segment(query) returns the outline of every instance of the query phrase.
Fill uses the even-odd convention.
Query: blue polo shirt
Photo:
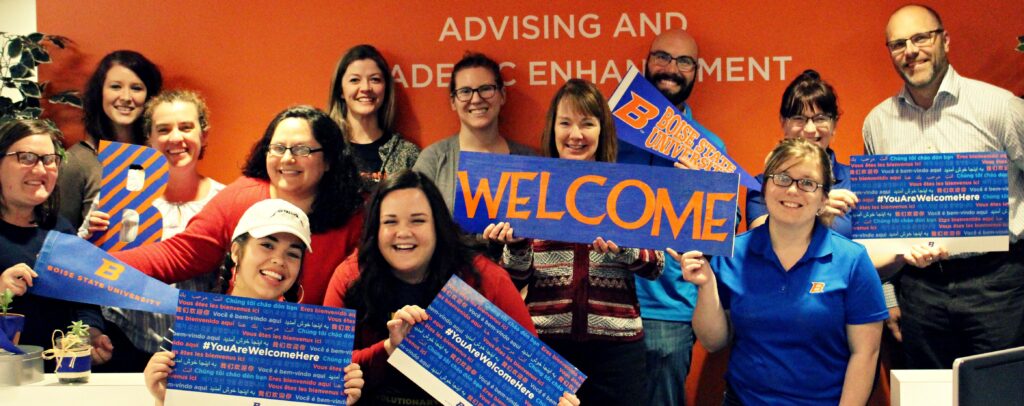
[[[641,318],[668,321],[691,322],[697,294],[695,285],[683,280],[679,263],[666,254],[662,276],[655,280],[650,280],[643,278],[635,278],[637,298],[640,305]],[[659,156],[625,142],[619,142],[616,163],[627,163],[665,167],[674,167],[674,161]],[[694,127],[707,136],[708,140],[725,153],[725,145],[720,138],[694,121]],[[692,119],[692,109],[686,104],[682,115]],[[680,252],[687,251],[686,247],[672,247]]]
[[[744,405],[811,404],[835,404],[839,401],[850,353],[845,325],[870,323],[884,320],[888,317],[878,276],[864,247],[819,224],[815,224],[810,244],[804,255],[788,272],[784,270],[771,245],[768,223],[736,237],[733,257],[713,257],[710,263],[717,276],[720,299],[725,309],[729,310],[733,329],[733,340],[726,378]]]
[[[748,190],[746,201],[746,220],[748,228],[753,220],[763,215],[768,215],[766,204],[763,195],[760,191]],[[850,166],[840,163],[836,160],[835,153],[829,148],[827,151],[830,158],[834,177],[836,182],[831,189],[852,189],[852,182],[850,179]],[[832,224],[831,228],[843,236],[848,238],[852,236],[852,225],[849,216],[836,216]],[[764,183],[764,174],[760,174],[755,178],[763,185]]]

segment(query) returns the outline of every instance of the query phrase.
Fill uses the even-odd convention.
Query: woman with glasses
[[[90,326],[90,342],[93,346],[92,363],[101,364],[110,359],[112,347],[109,338],[100,332],[103,321],[98,307],[28,294],[27,289],[32,286],[32,278],[39,276],[33,268],[46,236],[51,230],[74,235],[74,229],[69,222],[58,214],[59,198],[56,185],[64,152],[61,132],[45,122],[38,120],[12,120],[0,124],[0,271],[0,294],[9,289],[19,297],[12,302],[14,309],[25,316],[24,329],[20,337],[20,344],[37,345],[46,348],[51,347],[51,335],[54,330],[66,328],[72,321],[81,320]],[[54,370],[55,362],[47,362],[45,368],[48,372]],[[6,336],[0,335],[0,339],[6,340]]]
[[[748,404],[865,404],[871,392],[881,336],[882,321],[888,317],[877,273],[864,247],[847,239],[828,227],[832,214],[826,210],[833,181],[830,168],[830,155],[818,145],[802,137],[783,140],[771,153],[766,162],[763,194],[769,215],[764,225],[736,237],[733,256],[707,259],[697,250],[683,254],[667,249],[682,265],[684,279],[698,286],[698,297],[692,325],[700,342],[711,352],[730,347],[725,405]]]
[[[416,161],[420,151],[416,145],[408,141],[395,131],[396,101],[393,77],[386,61],[375,47],[363,44],[349,49],[339,60],[331,85],[327,111],[341,128],[346,141],[351,148],[357,167],[364,178],[375,183],[387,176],[401,170],[411,168]]]
[[[806,70],[789,84],[784,92],[779,112],[783,133],[785,139],[804,138],[815,143],[827,152],[832,168],[835,183],[830,190],[824,211],[835,218],[831,227],[845,237],[850,237],[852,233],[851,223],[846,214],[855,207],[858,200],[856,196],[851,190],[850,167],[837,161],[834,151],[829,146],[834,137],[840,112],[838,107],[837,98],[832,86],[823,80],[815,70]],[[764,224],[768,216],[765,196],[760,192],[750,190],[747,195],[746,206],[746,217],[749,229]],[[757,179],[763,184],[766,182],[762,173]]]
[[[86,84],[83,100],[84,121],[86,134],[81,141],[71,146],[67,151],[68,158],[59,180],[61,197],[60,214],[67,218],[74,227],[79,227],[88,216],[94,202],[98,199],[102,170],[97,157],[98,141],[104,140],[143,145],[146,139],[141,118],[144,105],[149,99],[161,91],[162,76],[157,66],[140,53],[128,50],[119,50],[106,55],[101,61]]]
[[[311,251],[304,260],[305,270],[300,279],[301,303],[321,304],[332,272],[357,246],[362,226],[360,211],[362,200],[361,180],[351,156],[346,150],[340,128],[326,113],[309,106],[295,106],[282,111],[269,124],[263,136],[254,146],[243,171],[243,176],[229,185],[192,218],[183,232],[158,243],[116,253],[117,257],[129,265],[166,282],[177,282],[217,270],[231,243],[230,231],[234,229],[245,210],[255,202],[269,198],[284,199],[308,213],[312,230]],[[264,277],[273,279],[277,276],[267,273]]]
[[[521,155],[533,155],[532,151],[526,146],[513,142],[500,134],[499,125],[499,114],[506,100],[506,94],[499,66],[495,61],[483,54],[477,53],[468,53],[454,65],[449,90],[449,99],[452,110],[457,113],[461,124],[458,134],[439,141],[424,149],[415,164],[414,169],[428,176],[439,188],[450,212],[453,210],[456,174],[460,151]]]

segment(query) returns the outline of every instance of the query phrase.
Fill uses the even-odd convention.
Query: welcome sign
[[[711,255],[731,255],[735,227],[738,181],[737,174],[654,167],[508,155],[496,160],[494,154],[461,152],[456,182],[454,217],[468,232],[481,232],[491,223],[509,222],[517,236],[589,244],[598,236],[613,241],[621,247],[699,250]]]
[[[615,122],[618,139],[657,155],[675,161],[683,158],[695,164],[699,170],[733,173],[738,173],[742,184],[750,190],[761,190],[761,184],[707,138],[707,130],[683,114],[648,81],[640,73],[636,67],[632,65],[608,102]]]

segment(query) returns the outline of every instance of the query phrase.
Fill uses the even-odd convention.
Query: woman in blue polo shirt
[[[766,161],[764,193],[768,216],[766,224],[737,237],[732,258],[715,257],[708,261],[696,250],[680,255],[669,248],[669,253],[683,264],[683,278],[698,286],[698,298],[693,323],[696,336],[708,350],[713,352],[731,345],[725,405],[792,404],[865,404],[870,394],[884,319],[888,317],[878,276],[865,249],[828,228],[830,217],[825,209],[833,180],[829,155],[822,148],[803,138],[782,140]]]

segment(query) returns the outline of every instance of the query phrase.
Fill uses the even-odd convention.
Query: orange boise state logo
[[[809,293],[820,293],[824,292],[825,284],[824,282],[812,282],[812,284]]]

